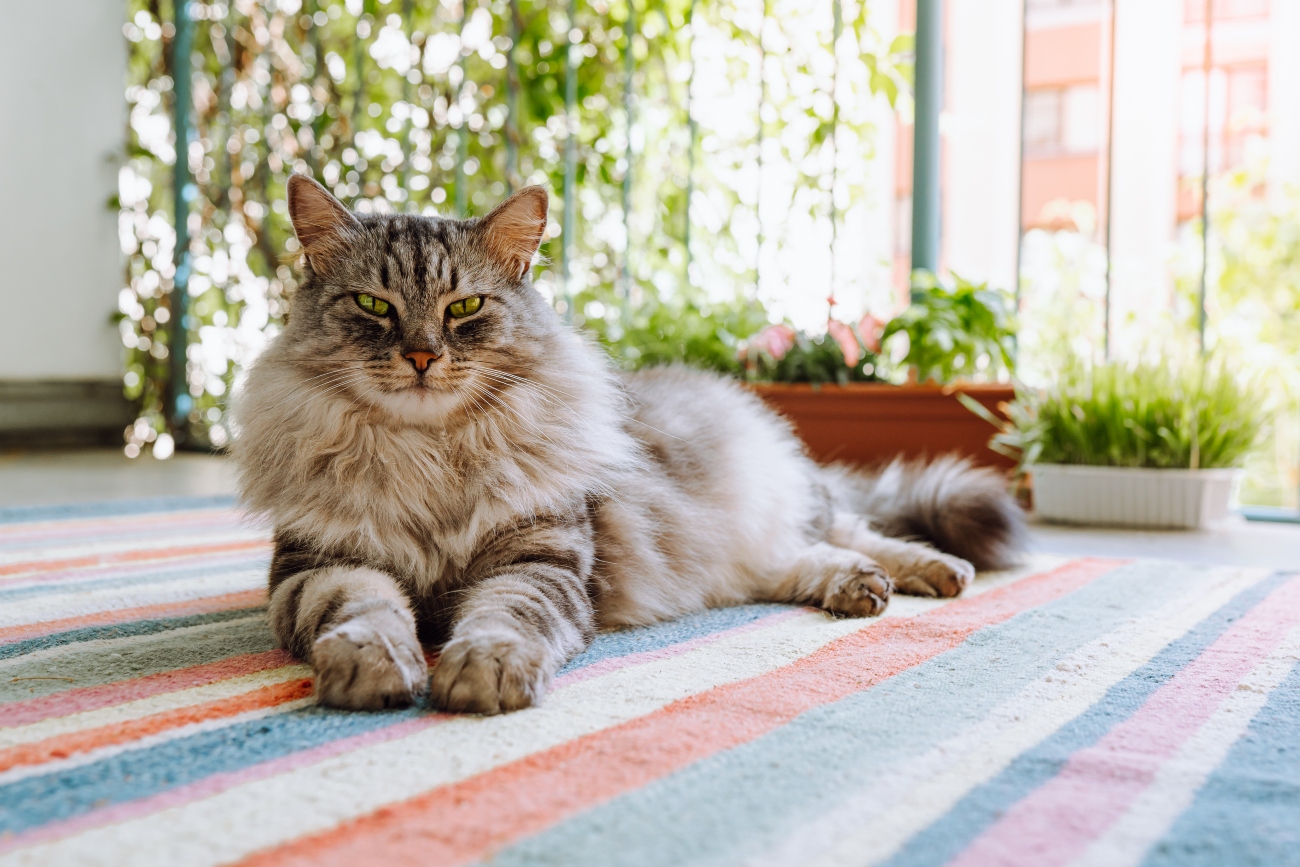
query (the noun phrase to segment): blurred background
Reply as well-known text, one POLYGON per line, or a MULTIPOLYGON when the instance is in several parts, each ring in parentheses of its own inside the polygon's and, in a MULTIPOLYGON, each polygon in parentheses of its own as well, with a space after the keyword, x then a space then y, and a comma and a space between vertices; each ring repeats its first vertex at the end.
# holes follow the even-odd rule
MULTIPOLYGON (((10 454, 57 447, 102 447, 142 465, 223 448, 231 439, 223 408, 241 369, 277 331, 296 283, 283 187, 291 172, 311 173, 358 211, 476 216, 522 184, 547 184, 553 202, 536 285, 572 323, 592 330, 624 366, 678 358, 751 374, 754 341, 775 323, 815 342, 829 332, 859 379, 915 379, 915 329, 880 345, 880 330, 919 297, 918 269, 949 286, 970 286, 1002 298, 1016 323, 1007 360, 971 350, 953 370, 963 378, 1045 385, 1071 360, 1154 362, 1206 353, 1258 385, 1270 420, 1247 459, 1241 504, 1295 511, 1300 477, 1300 0, 946 0, 571 0, 241 0, 198 2, 72 0, 66 4, 10 3, 0 42, 0 164, 0 293, 0 445, 10 454), (852 349, 835 324, 853 327, 852 349)), ((74 460, 45 455, 21 482, 33 492, 79 474, 74 460)), ((104 484, 136 485, 146 470, 104 484)))

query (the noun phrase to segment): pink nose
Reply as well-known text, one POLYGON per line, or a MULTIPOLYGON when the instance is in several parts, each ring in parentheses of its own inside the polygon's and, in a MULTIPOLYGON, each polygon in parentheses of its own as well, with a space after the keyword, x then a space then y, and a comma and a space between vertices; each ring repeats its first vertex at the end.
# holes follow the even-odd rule
POLYGON ((423 351, 413 351, 404 353, 404 357, 411 361, 416 370, 420 372, 425 371, 430 363, 436 360, 440 356, 436 353, 423 351))

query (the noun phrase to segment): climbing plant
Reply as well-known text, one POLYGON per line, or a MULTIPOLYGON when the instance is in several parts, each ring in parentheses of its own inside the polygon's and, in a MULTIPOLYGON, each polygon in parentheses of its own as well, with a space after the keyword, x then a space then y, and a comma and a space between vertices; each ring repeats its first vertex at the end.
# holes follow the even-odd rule
MULTIPOLYGON (((911 44, 905 36, 886 40, 862 0, 718 0, 236 0, 186 3, 130 0, 123 32, 129 46, 127 151, 120 177, 120 237, 128 261, 120 302, 126 392, 139 406, 139 419, 126 433, 128 455, 169 453, 175 437, 220 448, 230 440, 223 407, 238 372, 278 329, 297 283, 282 189, 291 172, 311 173, 358 211, 475 215, 523 184, 544 183, 552 193, 552 213, 535 282, 563 314, 613 336, 642 304, 770 302, 780 317, 782 300, 803 291, 799 306, 867 291, 844 266, 826 287, 799 286, 800 267, 843 234, 867 199, 874 112, 905 90, 911 44), (176 255, 175 199, 181 200, 186 248, 176 255), (176 110, 178 72, 188 70, 190 98, 176 110), (177 154, 176 117, 188 117, 187 148, 177 154), (175 160, 183 160, 190 180, 175 196, 175 160), (169 375, 183 368, 185 383, 170 382, 178 415, 167 410, 169 375), (183 330, 186 359, 178 368, 169 356, 183 330), (824 241, 816 254, 795 246, 796 236, 824 241), (177 11, 188 13, 189 30, 177 31, 177 11)), ((852 259, 851 237, 833 261, 852 259)))

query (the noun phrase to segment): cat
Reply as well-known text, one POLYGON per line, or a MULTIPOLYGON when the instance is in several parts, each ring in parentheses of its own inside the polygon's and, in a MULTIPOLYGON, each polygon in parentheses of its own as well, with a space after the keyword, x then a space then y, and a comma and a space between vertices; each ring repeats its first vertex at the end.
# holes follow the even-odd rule
POLYGON ((1006 567, 1019 552, 1023 521, 999 474, 950 457, 926 465, 897 463, 876 474, 812 462, 787 422, 741 384, 680 366, 619 374, 600 349, 567 325, 530 283, 530 269, 547 224, 548 196, 540 186, 521 189, 483 218, 459 220, 409 215, 354 215, 314 180, 295 174, 287 184, 288 211, 301 248, 301 279, 284 329, 249 367, 233 401, 234 453, 243 503, 275 525, 268 617, 281 644, 313 666, 318 702, 343 709, 404 707, 422 698, 447 711, 492 714, 537 705, 559 667, 589 645, 598 630, 644 625, 711 607, 767 600, 804 604, 847 616, 879 615, 894 591, 947 598, 961 593, 978 569, 1006 567), (421 645, 442 646, 431 678, 421 645))

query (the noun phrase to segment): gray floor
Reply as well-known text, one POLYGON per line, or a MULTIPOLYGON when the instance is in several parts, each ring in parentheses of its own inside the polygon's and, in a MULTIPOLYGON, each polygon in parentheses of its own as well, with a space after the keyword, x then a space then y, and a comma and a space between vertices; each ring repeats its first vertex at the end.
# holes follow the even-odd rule
MULTIPOLYGON (((227 460, 213 456, 181 453, 163 462, 149 458, 129 459, 117 450, 0 453, 0 506, 46 505, 165 496, 234 494, 235 477, 227 460)), ((1300 525, 1252 523, 1236 518, 1215 529, 1201 532, 1141 531, 1068 527, 1032 524, 1030 545, 1033 550, 1074 555, 1165 558, 1215 564, 1253 566, 1284 569, 1300 568, 1300 525)))
POLYGON ((200 454, 179 453, 164 461, 147 458, 128 459, 120 450, 97 450, 14 452, 0 452, 0 507, 62 504, 169 496, 190 496, 234 494, 235 480, 231 465, 223 458, 200 454))

